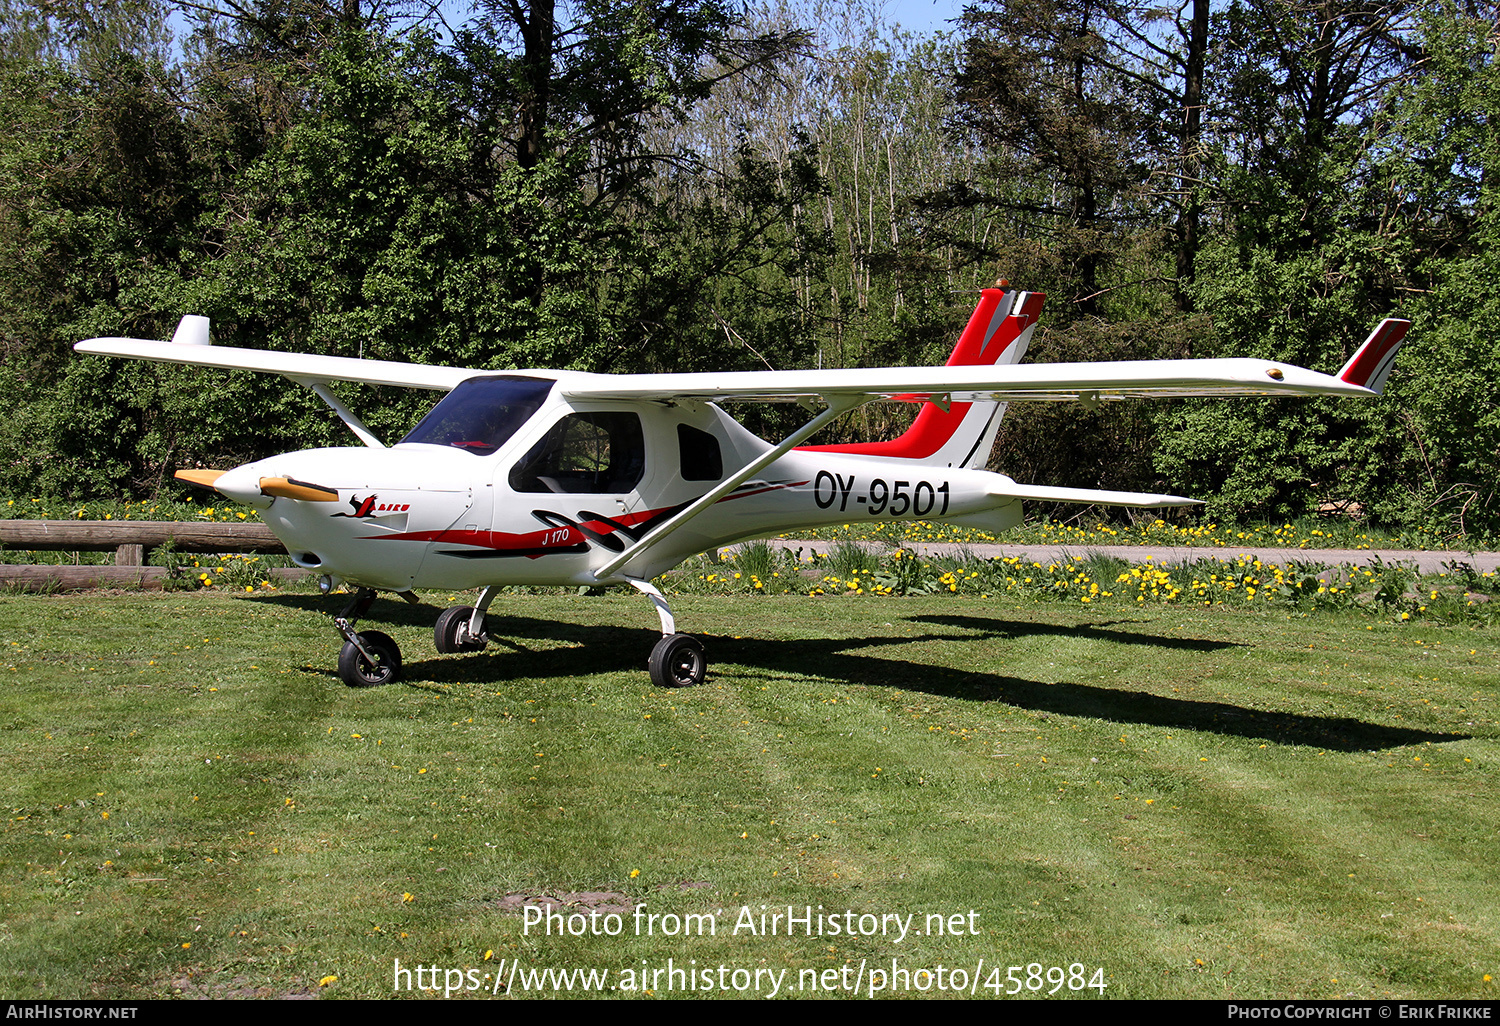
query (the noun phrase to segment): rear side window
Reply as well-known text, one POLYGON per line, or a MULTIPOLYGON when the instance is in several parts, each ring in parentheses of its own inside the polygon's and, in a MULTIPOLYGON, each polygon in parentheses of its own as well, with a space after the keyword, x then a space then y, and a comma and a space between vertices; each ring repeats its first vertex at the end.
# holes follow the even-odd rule
POLYGON ((635 412, 573 413, 561 419, 535 447, 512 468, 509 477, 510 488, 518 492, 547 493, 619 493, 632 491, 645 474, 645 448, 640 418, 635 412))
POLYGON ((717 481, 723 478, 723 463, 718 439, 711 434, 680 423, 677 427, 682 479, 690 481, 717 481))

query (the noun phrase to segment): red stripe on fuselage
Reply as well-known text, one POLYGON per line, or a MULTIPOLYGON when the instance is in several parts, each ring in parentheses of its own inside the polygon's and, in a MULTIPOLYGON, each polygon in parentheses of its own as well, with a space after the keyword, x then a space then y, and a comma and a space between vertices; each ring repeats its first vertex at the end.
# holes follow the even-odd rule
MULTIPOLYGON (((365 537, 358 540, 391 540, 465 545, 499 551, 549 549, 567 549, 589 542, 588 535, 580 527, 597 536, 615 533, 619 527, 634 527, 675 508, 662 507, 610 518, 611 523, 594 519, 582 521, 578 526, 564 525, 526 533, 452 529, 385 534, 365 537)), ((724 502, 808 484, 806 480, 798 482, 785 482, 734 492, 716 501, 724 502)), ((547 552, 528 553, 528 558, 538 558, 547 552)))
POLYGON ((808 480, 797 482, 789 482, 770 485, 746 491, 736 491, 717 500, 717 502, 724 502, 783 489, 803 486, 809 483, 808 480))

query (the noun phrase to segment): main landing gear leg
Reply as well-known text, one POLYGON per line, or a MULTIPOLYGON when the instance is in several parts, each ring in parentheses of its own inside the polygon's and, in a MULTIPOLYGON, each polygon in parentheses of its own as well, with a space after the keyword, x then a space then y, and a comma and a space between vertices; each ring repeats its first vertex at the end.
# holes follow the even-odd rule
POLYGON ((438 652, 443 654, 480 651, 488 644, 488 637, 484 627, 487 610, 499 591, 498 587, 488 586, 483 589, 476 607, 457 606, 448 608, 439 616, 434 629, 434 643, 438 652))
POLYGON ((339 615, 333 617, 334 624, 345 641, 338 658, 338 671, 342 680, 350 687, 369 687, 391 683, 399 676, 401 661, 399 647, 388 635, 377 631, 355 633, 354 624, 367 613, 377 594, 373 589, 361 588, 339 615))
POLYGON ((654 684, 664 687, 681 687, 702 684, 706 675, 706 661, 702 645, 692 636, 676 632, 675 620, 664 597, 658 589, 647 580, 629 579, 631 585, 650 599, 657 611, 663 636, 654 647, 648 661, 649 671, 654 684))

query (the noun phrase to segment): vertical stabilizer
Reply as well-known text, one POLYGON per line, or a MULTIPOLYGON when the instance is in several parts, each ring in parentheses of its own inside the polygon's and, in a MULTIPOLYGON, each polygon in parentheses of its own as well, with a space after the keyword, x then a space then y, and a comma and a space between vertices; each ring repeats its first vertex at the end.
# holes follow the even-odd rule
MULTIPOLYGON (((1007 404, 984 402, 942 404, 933 400, 924 405, 910 429, 896 439, 883 442, 804 447, 812 450, 909 459, 937 465, 984 469, 1007 404)), ((1016 364, 1025 354, 1045 299, 1043 294, 993 288, 983 290, 979 303, 947 362, 947 366, 1016 364)))

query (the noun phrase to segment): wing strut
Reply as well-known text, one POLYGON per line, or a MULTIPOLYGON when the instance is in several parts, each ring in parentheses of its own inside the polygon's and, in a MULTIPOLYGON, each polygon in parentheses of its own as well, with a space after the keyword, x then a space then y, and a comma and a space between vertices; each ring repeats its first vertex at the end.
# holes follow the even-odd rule
POLYGON ((363 422, 360 418, 341 403, 328 386, 327 382, 306 378, 289 376, 291 380, 312 390, 332 409, 349 428, 366 446, 376 448, 387 448, 363 422))
POLYGON ((633 559, 646 551, 664 537, 678 529, 786 453, 814 434, 832 420, 870 400, 868 396, 841 393, 822 397, 829 406, 810 421, 671 517, 655 527, 635 543, 594 571, 596 579, 602 580, 612 575, 633 559))

